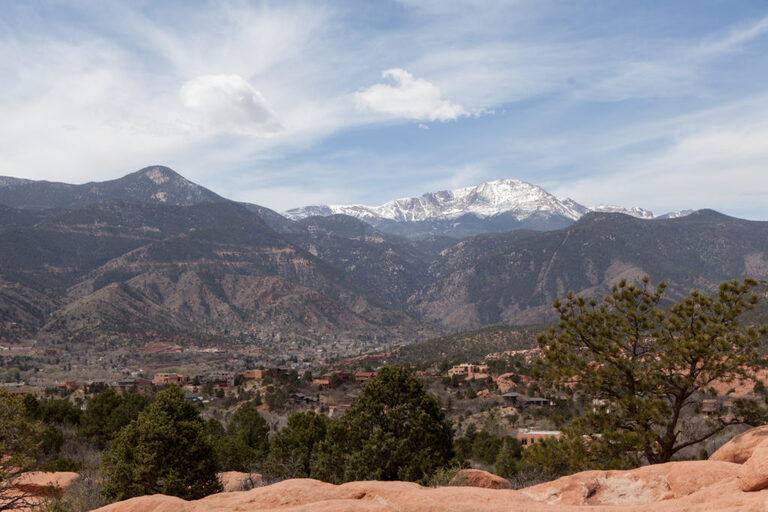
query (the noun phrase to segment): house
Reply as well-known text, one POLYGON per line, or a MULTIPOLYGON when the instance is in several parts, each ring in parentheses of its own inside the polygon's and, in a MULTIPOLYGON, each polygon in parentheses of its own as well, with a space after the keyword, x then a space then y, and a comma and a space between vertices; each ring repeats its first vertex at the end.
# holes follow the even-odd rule
POLYGON ((555 404, 552 401, 548 399, 540 397, 531 397, 515 392, 507 392, 502 395, 502 397, 508 405, 511 405, 517 408, 521 408, 529 406, 551 406, 555 404))
POLYGON ((349 410, 351 404, 342 403, 340 404, 333 404, 328 407, 328 413, 329 417, 334 418, 341 416, 349 410))
POLYGON ((377 372, 364 372, 360 371, 362 372, 357 372, 354 374, 354 378, 356 382, 364 382, 371 379, 372 378, 377 376, 377 372))
POLYGON ((190 402, 196 403, 199 402, 203 402, 203 396, 201 395, 196 394, 189 391, 185 391, 184 398, 185 401, 190 402))
POLYGON ((700 410, 703 415, 707 416, 720 415, 724 414, 726 418, 731 416, 734 405, 733 399, 729 398, 722 398, 718 399, 706 399, 702 400, 701 408, 700 410))
MULTIPOLYGON (((463 363, 455 366, 449 369, 447 373, 448 377, 452 377, 455 375, 459 377, 463 377, 467 379, 473 379, 475 374, 482 374, 488 371, 488 365, 480 365, 467 363, 463 363)), ((483 376, 487 378, 487 375, 483 376)))
POLYGON ((543 439, 552 438, 557 439, 562 435, 561 431, 551 430, 552 431, 544 430, 534 430, 524 429, 518 431, 516 438, 520 442, 524 449, 527 448, 543 439))
POLYGON ((268 370, 260 369, 256 369, 254 370, 247 370, 244 375, 245 380, 262 380, 268 374, 268 370))
POLYGON ((171 385, 169 384, 181 385, 185 383, 187 379, 185 375, 176 373, 159 373, 154 376, 152 383, 155 385, 171 385))
POLYGON ((117 382, 118 393, 133 392, 139 392, 144 393, 151 392, 152 385, 152 381, 142 378, 136 378, 132 379, 125 379, 117 382))
POLYGON ((56 387, 63 390, 72 391, 76 390, 80 388, 80 385, 75 381, 60 381, 56 383, 56 387))
POLYGON ((313 379, 312 384, 315 385, 327 387, 334 387, 346 381, 350 380, 351 376, 350 372, 340 371, 339 372, 327 373, 318 378, 313 379))
POLYGON ((309 404, 318 402, 318 397, 314 396, 305 395, 300 393, 294 393, 290 395, 290 397, 294 403, 304 403, 309 404))
POLYGON ((324 376, 313 379, 312 384, 313 385, 326 387, 330 386, 330 380, 331 382, 330 376, 324 376))
POLYGON ((235 376, 234 372, 226 371, 213 374, 208 378, 208 382, 211 382, 217 388, 229 388, 234 387, 235 383, 235 376))

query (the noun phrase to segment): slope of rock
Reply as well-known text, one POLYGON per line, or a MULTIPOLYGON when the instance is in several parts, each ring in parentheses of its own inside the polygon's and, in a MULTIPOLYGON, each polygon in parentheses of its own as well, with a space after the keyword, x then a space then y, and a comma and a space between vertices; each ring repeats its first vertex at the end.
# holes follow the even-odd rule
POLYGON ((750 429, 734 437, 722 446, 709 457, 709 461, 720 461, 741 464, 745 463, 752 455, 757 446, 768 439, 768 424, 750 429))
POLYGON ((348 512, 428 512, 446 511, 489 512, 513 511, 536 512, 572 512, 598 509, 602 512, 675 512, 680 511, 765 512, 768 501, 768 491, 742 492, 736 477, 739 466, 735 464, 706 461, 687 463, 672 463, 661 466, 618 472, 587 472, 519 491, 465 487, 425 488, 413 483, 399 482, 353 482, 341 485, 334 485, 308 479, 289 480, 244 492, 217 494, 192 502, 165 496, 145 496, 103 507, 99 512, 200 512, 214 510, 222 512, 235 511, 348 512))

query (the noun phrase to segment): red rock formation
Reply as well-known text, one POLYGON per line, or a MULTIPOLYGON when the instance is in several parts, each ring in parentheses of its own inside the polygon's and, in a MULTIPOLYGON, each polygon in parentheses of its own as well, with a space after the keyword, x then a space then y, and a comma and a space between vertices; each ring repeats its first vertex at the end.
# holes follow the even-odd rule
POLYGON ((448 484, 452 486, 457 486, 476 487, 490 489, 511 489, 511 483, 506 479, 485 471, 474 469, 463 469, 454 476, 448 484))
POLYGON ((748 460, 742 465, 738 474, 739 483, 742 490, 747 492, 758 491, 764 489, 768 489, 768 438, 756 447, 748 460))
MULTIPOLYGON (((49 497, 58 496, 76 482, 80 477, 79 473, 69 472, 49 472, 36 471, 23 473, 13 481, 9 488, 6 489, 4 496, 9 499, 18 499, 23 496, 24 503, 16 503, 12 510, 29 510, 31 506, 37 504, 44 499, 49 497)), ((0 509, 4 506, 8 506, 8 502, 0 499, 0 509)))
POLYGON ((148 496, 136 498, 102 508, 99 512, 203 512, 207 511, 360 512, 435 512, 447 510, 473 512, 571 512, 594 510, 593 505, 600 503, 599 512, 675 512, 683 510, 690 512, 716 511, 721 512, 765 512, 768 501, 768 491, 742 492, 736 475, 740 466, 730 463, 703 461, 667 464, 628 471, 594 472, 583 473, 519 491, 460 487, 425 488, 413 483, 399 482, 354 482, 338 486, 308 479, 290 480, 244 492, 222 493, 191 502, 164 496, 148 496))
POLYGON ((742 464, 749 459, 754 449, 762 442, 768 438, 768 425, 765 425, 751 429, 736 436, 712 454, 709 458, 710 461, 715 461, 732 462, 742 464))
POLYGON ((246 491, 262 485, 262 478, 261 474, 255 473, 248 473, 233 471, 228 471, 217 474, 222 485, 224 492, 246 491))

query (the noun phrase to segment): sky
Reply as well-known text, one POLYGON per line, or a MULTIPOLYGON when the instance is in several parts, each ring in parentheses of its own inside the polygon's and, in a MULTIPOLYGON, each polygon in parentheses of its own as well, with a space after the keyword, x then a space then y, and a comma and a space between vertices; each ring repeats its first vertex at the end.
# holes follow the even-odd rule
POLYGON ((276 2, 176 1, 0 1, 0 175, 76 183, 113 179, 152 164, 164 165, 228 198, 260 204, 280 211, 309 204, 370 204, 503 178, 518 178, 586 205, 609 204, 649 208, 658 214, 673 210, 710 208, 742 218, 768 219, 768 2, 743 0, 654 2, 514 0, 441 0, 276 2))

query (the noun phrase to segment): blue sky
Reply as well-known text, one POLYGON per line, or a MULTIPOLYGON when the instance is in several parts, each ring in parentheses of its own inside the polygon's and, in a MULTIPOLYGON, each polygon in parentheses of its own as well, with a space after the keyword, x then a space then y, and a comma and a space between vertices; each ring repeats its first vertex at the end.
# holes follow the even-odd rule
POLYGON ((768 2, 695 0, 689 2, 424 0, 361 2, 139 2, 0 1, 0 174, 77 183, 115 178, 150 164, 164 164, 225 196, 282 210, 307 204, 379 204, 391 199, 506 177, 522 179, 585 204, 616 204, 649 208, 656 212, 708 207, 742 217, 768 220, 768 2))

